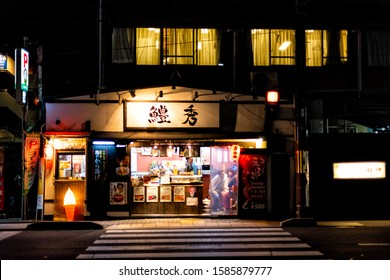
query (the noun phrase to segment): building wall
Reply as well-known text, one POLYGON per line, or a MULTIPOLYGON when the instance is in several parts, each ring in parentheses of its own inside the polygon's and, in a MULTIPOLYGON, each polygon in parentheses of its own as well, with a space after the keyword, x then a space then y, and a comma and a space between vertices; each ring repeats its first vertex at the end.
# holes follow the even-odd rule
POLYGON ((390 174, 389 170, 390 164, 390 151, 388 147, 390 136, 385 134, 323 134, 311 135, 309 151, 310 175, 310 206, 313 212, 314 216, 320 219, 386 219, 390 218, 390 174), (333 179, 333 163, 342 162, 366 162, 369 161, 382 161, 386 163, 386 177, 382 179, 333 179))

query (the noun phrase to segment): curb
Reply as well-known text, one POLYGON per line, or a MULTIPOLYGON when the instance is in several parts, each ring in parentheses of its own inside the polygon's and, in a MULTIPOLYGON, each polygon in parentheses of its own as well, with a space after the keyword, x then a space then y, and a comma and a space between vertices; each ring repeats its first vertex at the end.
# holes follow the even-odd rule
POLYGON ((100 230, 105 228, 101 225, 91 222, 36 222, 38 223, 33 223, 28 225, 25 230, 100 230))

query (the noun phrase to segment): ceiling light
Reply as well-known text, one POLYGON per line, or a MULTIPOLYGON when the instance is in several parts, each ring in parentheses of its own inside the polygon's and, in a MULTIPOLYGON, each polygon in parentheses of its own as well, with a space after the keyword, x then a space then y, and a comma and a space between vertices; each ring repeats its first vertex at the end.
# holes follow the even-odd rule
POLYGON ((279 48, 280 51, 284 51, 285 50, 290 46, 291 42, 290 41, 286 41, 282 43, 279 48))
POLYGON ((96 145, 113 145, 116 143, 113 141, 93 141, 93 143, 91 144, 96 145))

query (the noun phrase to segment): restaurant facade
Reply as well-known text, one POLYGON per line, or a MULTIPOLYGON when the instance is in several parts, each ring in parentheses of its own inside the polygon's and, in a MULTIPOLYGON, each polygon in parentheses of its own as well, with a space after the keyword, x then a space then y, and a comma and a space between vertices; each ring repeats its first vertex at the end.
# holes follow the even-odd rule
MULTIPOLYGON (((127 92, 102 94, 96 99, 86 96, 56 99, 46 103, 46 126, 43 135, 45 154, 43 161, 41 194, 44 198, 43 218, 66 221, 65 193, 73 192, 75 208, 73 220, 131 217, 170 216, 233 216, 266 218, 276 215, 288 217, 290 213, 291 181, 292 155, 286 151, 289 141, 285 139, 280 145, 284 152, 274 156, 267 146, 267 138, 264 128, 266 110, 264 101, 241 96, 241 101, 231 101, 236 95, 229 93, 214 93, 208 90, 177 87, 174 91, 171 87, 137 90, 134 98, 127 92), (275 157, 280 166, 279 172, 286 175, 287 184, 283 184, 285 189, 272 194, 271 160, 275 157), (287 204, 280 201, 287 200, 287 204)), ((290 136, 293 132, 291 124, 280 124, 278 128, 286 130, 290 136)), ((287 105, 282 110, 290 110, 287 105)))

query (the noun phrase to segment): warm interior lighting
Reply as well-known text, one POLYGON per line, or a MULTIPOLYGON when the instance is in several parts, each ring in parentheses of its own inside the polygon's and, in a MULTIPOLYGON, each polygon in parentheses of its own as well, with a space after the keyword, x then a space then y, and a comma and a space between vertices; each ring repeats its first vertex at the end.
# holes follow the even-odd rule
POLYGON ((284 51, 285 50, 290 46, 291 42, 290 41, 286 41, 282 43, 279 48, 280 51, 284 51))
POLYGON ((76 204, 76 200, 74 194, 70 188, 69 187, 65 194, 64 199, 63 205, 65 208, 67 219, 69 221, 73 221, 74 219, 75 210, 76 204))
POLYGON ((172 157, 173 155, 173 148, 172 144, 169 144, 169 145, 166 151, 168 157, 172 157))
POLYGON ((47 143, 46 145, 45 143, 44 150, 44 156, 46 159, 47 160, 52 160, 53 158, 54 152, 54 148, 51 144, 47 143))
POLYGON ((263 140, 264 139, 260 138, 256 140, 256 148, 264 148, 263 144, 263 140))

